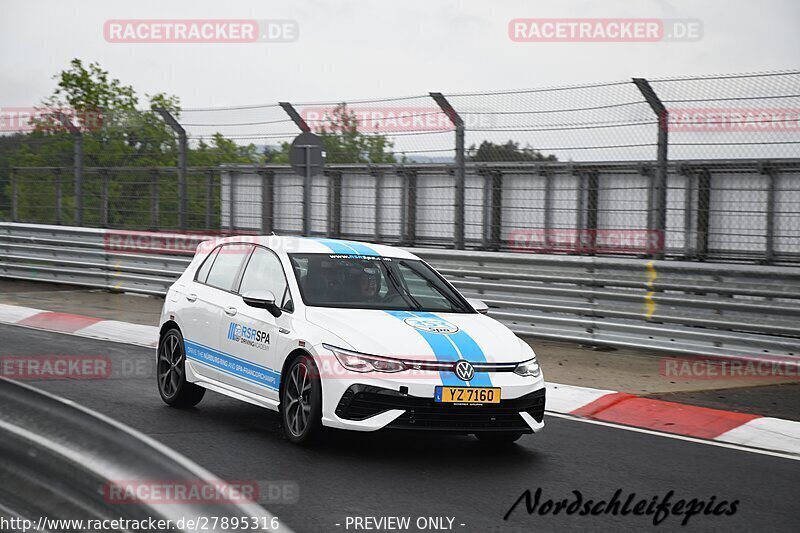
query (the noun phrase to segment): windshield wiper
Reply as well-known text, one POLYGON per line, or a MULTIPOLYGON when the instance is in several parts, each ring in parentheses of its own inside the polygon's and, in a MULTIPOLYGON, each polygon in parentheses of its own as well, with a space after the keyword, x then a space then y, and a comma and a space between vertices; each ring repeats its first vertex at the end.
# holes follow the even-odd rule
POLYGON ((422 306, 407 289, 402 286, 390 267, 383 265, 385 269, 388 278, 397 291, 410 307, 416 307, 416 311, 422 311, 422 306))

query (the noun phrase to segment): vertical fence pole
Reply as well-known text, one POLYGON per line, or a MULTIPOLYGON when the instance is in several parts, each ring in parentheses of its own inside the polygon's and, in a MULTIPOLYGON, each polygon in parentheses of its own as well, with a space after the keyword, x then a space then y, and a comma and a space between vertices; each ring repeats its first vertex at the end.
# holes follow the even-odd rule
POLYGON ((83 138, 80 129, 73 124, 70 117, 65 113, 57 112, 55 115, 66 129, 73 135, 73 158, 74 180, 74 214, 75 219, 74 224, 82 227, 83 219, 83 138))
MULTIPOLYGON (((666 213, 668 158, 668 129, 669 119, 668 112, 648 81, 643 78, 634 78, 633 82, 639 90, 656 115, 658 121, 657 168, 653 185, 653 205, 648 229, 660 232, 661 236, 661 242, 666 242, 666 213)), ((651 256, 655 259, 663 259, 664 251, 660 250, 651 256)))
POLYGON ((232 231, 235 229, 236 208, 235 203, 237 195, 236 193, 238 170, 232 169, 228 172, 229 178, 228 194, 229 200, 228 206, 229 220, 228 228, 232 231))
POLYGON ((261 177, 262 206, 261 219, 261 230, 264 235, 271 234, 274 230, 274 186, 275 172, 271 170, 260 170, 259 173, 261 177))
POLYGON ((18 193, 17 169, 12 167, 10 171, 11 189, 11 218, 12 222, 19 222, 18 193))
POLYGON ((401 177, 403 182, 401 214, 400 243, 402 245, 412 246, 416 244, 417 197, 417 172, 412 169, 402 168, 397 170, 397 175, 401 177))
POLYGON ((57 168, 54 175, 55 197, 56 202, 55 205, 55 224, 60 225, 62 222, 62 206, 63 196, 61 176, 61 168, 57 168))
MULTIPOLYGON (((311 174, 310 155, 310 147, 306 147, 305 159, 306 163, 306 174, 304 178, 303 193, 303 208, 302 217, 303 235, 307 236, 311 234, 311 207, 313 178, 311 174)), ((305 121, 296 110, 290 102, 278 102, 281 107, 300 130, 305 133, 312 131, 305 121)), ((329 195, 329 205, 332 200, 329 195)), ((331 231, 330 224, 328 230, 331 231)), ((329 194, 331 190, 329 187, 329 194)))
POLYGON ((168 110, 161 108, 154 109, 173 130, 178 136, 178 225, 180 230, 185 230, 187 226, 187 213, 188 199, 187 176, 187 152, 188 148, 187 135, 185 130, 168 110))
POLYGON ((159 172, 158 168, 151 169, 151 189, 150 224, 151 229, 155 230, 159 229, 159 172))
POLYGON ((539 174, 544 178, 543 225, 545 239, 544 240, 545 249, 550 249, 553 226, 552 213, 553 179, 552 171, 544 167, 540 167, 539 174))
POLYGON ((767 182, 767 190, 765 220, 766 231, 765 238, 765 250, 764 263, 771 264, 774 260, 775 222, 775 198, 776 180, 775 169, 767 165, 761 164, 759 169, 760 173, 766 176, 767 182))
POLYGON ((589 169, 586 174, 587 184, 586 217, 586 230, 584 238, 581 241, 581 248, 586 247, 583 251, 595 256, 597 248, 597 240, 599 196, 599 175, 596 169, 589 169))
POLYGON ((83 139, 81 134, 77 133, 74 137, 74 195, 75 217, 75 222, 76 226, 82 226, 83 222, 83 139))
POLYGON ((384 172, 380 169, 376 169, 371 172, 375 180, 375 198, 374 203, 375 207, 374 218, 374 233, 373 237, 375 242, 380 242, 382 233, 381 230, 381 210, 383 194, 383 180, 384 172))
POLYGON ((209 168, 206 175, 206 195, 205 229, 212 229, 213 197, 213 190, 214 170, 209 168))
POLYGON ((107 228, 109 224, 109 177, 110 169, 104 169, 100 168, 101 178, 101 227, 107 228))
POLYGON ((463 250, 465 246, 465 164, 466 160, 465 151, 465 126, 463 120, 442 93, 431 92, 430 95, 455 127, 455 195, 454 208, 455 212, 454 221, 454 248, 463 250))
POLYGON ((711 177, 709 169, 702 169, 697 172, 698 181, 697 220, 697 233, 696 256, 699 261, 706 261, 709 252, 710 228, 711 177))
POLYGON ((342 236, 342 200, 343 178, 341 171, 334 170, 327 172, 329 179, 328 231, 330 236, 338 238, 342 236))

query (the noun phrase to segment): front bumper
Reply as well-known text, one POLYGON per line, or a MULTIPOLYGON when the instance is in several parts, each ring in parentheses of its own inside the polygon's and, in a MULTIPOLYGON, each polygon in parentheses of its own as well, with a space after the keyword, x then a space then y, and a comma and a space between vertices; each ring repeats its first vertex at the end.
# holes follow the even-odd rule
POLYGON ((392 412, 401 411, 400 415, 391 420, 385 427, 395 429, 408 429, 441 431, 465 433, 498 431, 532 433, 542 428, 545 404, 545 388, 540 389, 518 398, 503 400, 498 404, 488 404, 481 406, 467 406, 439 403, 430 398, 417 397, 394 390, 368 385, 356 384, 349 387, 342 396, 335 410, 336 418, 353 422, 364 421, 392 412))

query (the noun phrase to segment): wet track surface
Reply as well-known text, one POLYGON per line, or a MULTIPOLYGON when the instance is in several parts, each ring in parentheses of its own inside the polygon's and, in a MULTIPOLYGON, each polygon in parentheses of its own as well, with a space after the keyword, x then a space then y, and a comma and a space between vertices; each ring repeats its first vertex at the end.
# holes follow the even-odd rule
POLYGON ((347 516, 455 517, 453 531, 541 531, 594 530, 638 531, 652 527, 652 516, 626 516, 528 515, 521 504, 506 522, 502 518, 524 490, 542 488, 544 498, 571 498, 573 489, 592 499, 610 499, 616 489, 649 500, 675 490, 673 499, 740 500, 735 516, 693 516, 685 529, 679 517, 669 516, 657 530, 796 531, 797 495, 800 491, 800 462, 552 417, 548 418, 544 433, 524 437, 518 444, 499 452, 485 449, 473 437, 407 433, 354 434, 328 431, 319 445, 306 449, 290 445, 282 436, 277 414, 209 392, 197 408, 182 411, 166 407, 158 396, 153 375, 154 350, 9 326, 0 326, 0 356, 93 355, 110 356, 116 374, 110 379, 29 381, 32 385, 70 399, 119 420, 167 444, 224 479, 289 481, 298 484, 298 502, 266 505, 296 531, 344 531, 347 516))

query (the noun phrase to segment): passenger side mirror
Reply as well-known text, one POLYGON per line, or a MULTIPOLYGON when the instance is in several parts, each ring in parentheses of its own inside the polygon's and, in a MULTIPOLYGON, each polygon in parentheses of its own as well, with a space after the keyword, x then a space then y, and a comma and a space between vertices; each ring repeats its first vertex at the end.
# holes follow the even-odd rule
POLYGON ((468 303, 479 313, 483 314, 487 314, 489 310, 488 305, 482 301, 477 299, 467 299, 468 303))
POLYGON ((246 305, 256 308, 265 309, 276 318, 280 316, 282 313, 281 309, 275 304, 275 296, 273 292, 268 290, 251 290, 241 296, 246 305))

